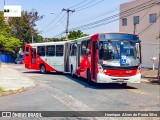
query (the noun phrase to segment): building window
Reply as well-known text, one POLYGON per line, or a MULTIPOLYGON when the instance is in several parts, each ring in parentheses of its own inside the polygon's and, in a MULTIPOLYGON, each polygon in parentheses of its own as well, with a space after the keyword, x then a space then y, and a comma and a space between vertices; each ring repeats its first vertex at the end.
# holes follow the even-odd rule
POLYGON ((122 19, 122 26, 127 26, 127 18, 123 18, 125 19, 122 19))
POLYGON ((56 56, 63 56, 63 52, 64 46, 62 45, 56 45, 56 56))
POLYGON ((45 46, 38 46, 37 52, 39 56, 45 56, 45 46))
POLYGON ((150 14, 149 17, 149 22, 151 23, 155 23, 157 19, 157 17, 155 16, 157 16, 155 12, 154 14, 150 14))
POLYGON ((50 45, 52 46, 47 46, 46 49, 47 49, 46 54, 48 56, 55 56, 55 45, 50 45))
POLYGON ((134 24, 134 25, 139 24, 139 20, 140 22, 139 17, 140 16, 134 16, 134 22, 133 20, 134 24))

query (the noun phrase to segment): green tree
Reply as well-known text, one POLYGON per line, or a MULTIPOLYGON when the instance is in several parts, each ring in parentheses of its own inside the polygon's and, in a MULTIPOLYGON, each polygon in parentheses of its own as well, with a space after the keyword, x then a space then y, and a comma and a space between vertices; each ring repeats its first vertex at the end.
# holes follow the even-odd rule
POLYGON ((11 27, 7 25, 4 21, 3 12, 0 12, 0 51, 5 52, 10 52, 15 53, 21 45, 21 44, 20 40, 16 38, 11 35, 11 27))
POLYGON ((38 30, 35 29, 36 25, 36 22, 42 19, 43 17, 44 16, 39 16, 37 11, 34 9, 33 8, 30 12, 26 11, 22 11, 22 13, 21 17, 13 17, 9 19, 9 24, 12 28, 12 33, 15 37, 20 39, 21 41, 22 39, 25 40, 26 43, 31 43, 32 41, 32 35, 34 36, 34 40, 36 40, 33 42, 41 42, 43 38, 41 37, 43 36, 38 35, 38 30))
POLYGON ((77 31, 70 31, 68 37, 71 41, 72 40, 83 37, 88 36, 88 34, 85 34, 79 30, 77 31))
MULTIPOLYGON (((69 40, 72 40, 83 37, 88 36, 88 34, 85 34, 79 30, 77 31, 70 31, 68 37, 69 40)), ((58 41, 62 41, 66 40, 65 37, 60 37, 62 38, 44 38, 45 42, 49 42, 54 41, 52 42, 58 41)))

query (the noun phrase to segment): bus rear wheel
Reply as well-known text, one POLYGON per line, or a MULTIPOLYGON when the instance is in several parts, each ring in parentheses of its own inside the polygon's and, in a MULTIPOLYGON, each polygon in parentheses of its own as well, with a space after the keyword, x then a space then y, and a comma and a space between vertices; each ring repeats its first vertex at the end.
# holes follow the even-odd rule
POLYGON ((90 70, 87 70, 87 81, 90 86, 93 85, 93 80, 92 82, 91 77, 90 70))
POLYGON ((41 65, 40 68, 40 70, 42 74, 46 74, 47 73, 45 65, 41 65))

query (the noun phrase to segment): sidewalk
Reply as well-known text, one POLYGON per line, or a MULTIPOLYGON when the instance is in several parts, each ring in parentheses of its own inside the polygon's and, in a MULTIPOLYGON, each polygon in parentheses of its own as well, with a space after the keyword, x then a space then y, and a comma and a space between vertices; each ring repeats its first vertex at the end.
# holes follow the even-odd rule
POLYGON ((143 82, 147 82, 156 83, 157 82, 158 84, 157 76, 158 72, 157 68, 156 70, 149 69, 147 68, 142 68, 142 77, 141 81, 143 82))
POLYGON ((36 83, 32 80, 24 76, 24 75, 13 69, 8 67, 6 64, 1 64, 0 69, 0 88, 1 88, 5 91, 13 91, 11 92, 19 90, 22 91, 32 87, 36 86, 36 83))

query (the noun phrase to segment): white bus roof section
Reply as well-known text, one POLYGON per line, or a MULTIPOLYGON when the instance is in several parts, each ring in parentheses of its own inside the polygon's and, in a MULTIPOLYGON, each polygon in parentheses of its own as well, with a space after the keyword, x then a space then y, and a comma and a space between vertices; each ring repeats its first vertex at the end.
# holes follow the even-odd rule
POLYGON ((92 35, 88 36, 87 36, 73 40, 70 42, 76 42, 80 43, 85 40, 89 40, 92 36, 92 35))
POLYGON ((66 43, 70 43, 72 41, 62 41, 58 42, 59 41, 55 42, 48 42, 38 43, 34 43, 28 44, 34 47, 38 46, 42 46, 53 45, 62 45, 66 43))

